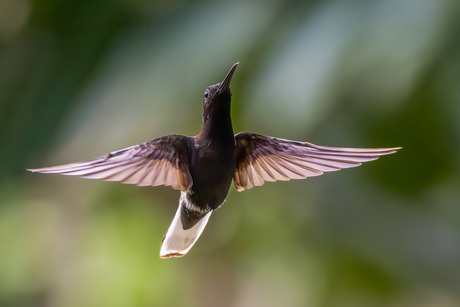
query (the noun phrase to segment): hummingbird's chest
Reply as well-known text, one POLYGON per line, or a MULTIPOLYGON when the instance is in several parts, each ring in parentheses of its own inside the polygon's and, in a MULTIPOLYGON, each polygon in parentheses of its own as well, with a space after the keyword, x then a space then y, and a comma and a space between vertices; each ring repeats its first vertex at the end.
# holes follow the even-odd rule
POLYGON ((211 143, 196 145, 195 148, 196 151, 192 160, 192 167, 194 175, 201 175, 202 177, 206 177, 210 179, 219 181, 219 178, 224 177, 232 176, 235 165, 235 147, 234 142, 217 142, 215 143, 211 143))
POLYGON ((236 162, 234 142, 207 144, 196 145, 189 170, 193 180, 193 184, 191 188, 192 193, 197 205, 204 204, 211 207, 218 207, 224 200, 226 196, 232 180, 236 162))

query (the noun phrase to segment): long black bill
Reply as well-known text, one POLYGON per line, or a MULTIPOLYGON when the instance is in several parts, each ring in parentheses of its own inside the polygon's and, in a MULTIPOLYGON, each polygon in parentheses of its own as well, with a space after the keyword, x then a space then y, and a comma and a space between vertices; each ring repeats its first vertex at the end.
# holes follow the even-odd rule
POLYGON ((238 66, 239 62, 238 62, 234 64, 233 65, 229 71, 222 82, 221 83, 218 89, 220 91, 226 90, 230 90, 230 83, 237 66, 238 66))

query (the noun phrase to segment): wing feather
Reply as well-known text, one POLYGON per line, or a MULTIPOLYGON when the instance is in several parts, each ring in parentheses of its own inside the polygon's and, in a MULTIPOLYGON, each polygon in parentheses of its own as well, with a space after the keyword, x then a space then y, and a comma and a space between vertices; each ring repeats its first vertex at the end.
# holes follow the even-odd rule
POLYGON ((258 134, 245 132, 235 135, 236 145, 236 151, 237 163, 234 174, 234 179, 235 185, 238 191, 262 185, 266 181, 274 181, 279 180, 286 181, 292 179, 303 179, 309 177, 322 175, 325 172, 336 171, 345 168, 349 168, 358 166, 365 162, 376 160, 381 156, 394 153, 401 147, 387 148, 348 148, 321 146, 310 143, 294 141, 266 136, 258 134))
POLYGON ((190 147, 193 142, 193 138, 177 135, 170 135, 155 139, 151 141, 109 153, 109 154, 87 161, 36 169, 30 169, 28 171, 46 173, 56 173, 66 175, 73 175, 91 179, 102 179, 108 181, 118 181, 128 184, 135 184, 141 186, 155 186, 162 185, 171 186, 176 189, 187 191, 192 184, 192 178, 189 172, 188 165, 190 158, 190 147))

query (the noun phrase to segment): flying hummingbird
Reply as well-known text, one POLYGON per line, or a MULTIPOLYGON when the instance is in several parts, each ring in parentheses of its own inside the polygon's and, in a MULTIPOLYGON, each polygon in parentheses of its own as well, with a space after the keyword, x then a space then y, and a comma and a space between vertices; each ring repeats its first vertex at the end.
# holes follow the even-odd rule
POLYGON ((223 204, 232 181, 239 192, 244 190, 263 185, 265 181, 273 182, 279 180, 302 179, 341 169, 359 166, 363 162, 375 160, 380 156, 394 153, 402 147, 386 148, 345 148, 320 146, 310 143, 277 138, 249 132, 234 133, 232 127, 230 82, 239 63, 234 63, 222 82, 206 87, 203 98, 203 129, 197 136, 169 135, 113 152, 91 160, 63 165, 29 170, 35 172, 80 176, 85 178, 100 179, 144 186, 167 185, 180 191, 179 205, 174 218, 163 240, 160 253, 160 258, 182 257, 189 251, 203 231, 213 211, 217 209, 223 204))

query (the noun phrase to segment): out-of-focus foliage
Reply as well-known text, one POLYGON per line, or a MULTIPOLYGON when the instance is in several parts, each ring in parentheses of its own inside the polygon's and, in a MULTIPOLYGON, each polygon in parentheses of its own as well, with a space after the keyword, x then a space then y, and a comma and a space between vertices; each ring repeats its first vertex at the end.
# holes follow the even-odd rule
POLYGON ((460 4, 454 0, 205 1, 89 0, 0 0, 0 306, 88 306, 322 306, 452 307, 460 305, 460 18, 460 4), (241 62, 232 83, 234 128, 332 146, 367 147, 404 146, 399 153, 357 168, 302 181, 273 183, 238 194, 232 187, 225 206, 215 213, 199 242, 184 259, 159 260, 160 243, 177 207, 178 193, 167 188, 146 188, 60 176, 27 173, 25 169, 83 160, 169 133, 198 134, 200 127, 202 94, 207 85, 219 82, 233 62, 241 62))

